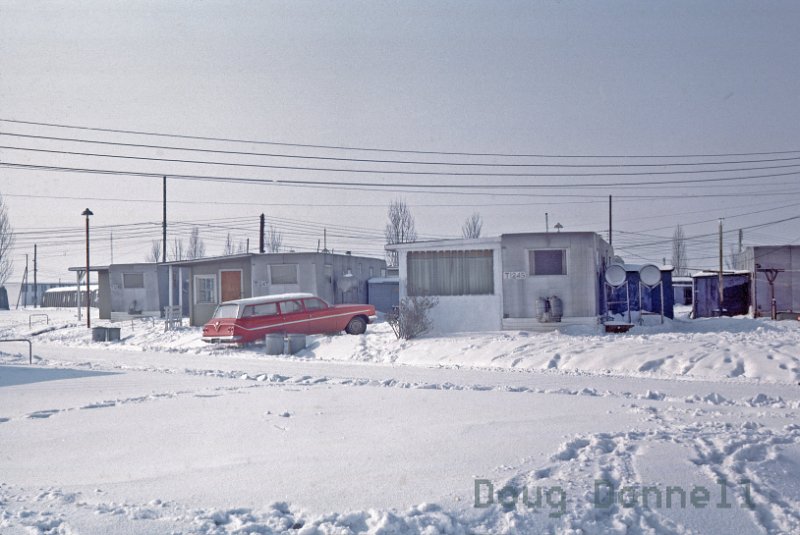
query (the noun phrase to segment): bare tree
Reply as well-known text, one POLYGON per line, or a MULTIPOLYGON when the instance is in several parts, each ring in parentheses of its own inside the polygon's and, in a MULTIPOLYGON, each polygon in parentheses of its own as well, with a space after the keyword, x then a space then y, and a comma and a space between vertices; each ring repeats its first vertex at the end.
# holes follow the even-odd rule
POLYGON ((175 238, 172 243, 170 252, 172 261, 179 261, 184 259, 184 247, 183 240, 179 238, 175 238))
POLYGON ((232 238, 230 233, 227 233, 225 244, 224 243, 223 255, 227 256, 235 254, 235 246, 232 238))
POLYGON ((147 262, 159 263, 161 259, 162 248, 160 240, 153 240, 151 244, 151 248, 146 258, 147 262))
POLYGON ((687 268, 688 260, 686 249, 686 239, 681 225, 677 225, 673 234, 672 245, 672 264, 674 268, 674 272, 675 276, 687 276, 688 272, 687 268))
POLYGON ((238 244, 236 252, 239 254, 247 253, 248 251, 246 243, 244 240, 240 240, 238 244))
POLYGON ((477 212, 475 212, 468 218, 467 218, 462 226, 462 234, 464 238, 472 239, 480 237, 483 223, 481 215, 477 212))
POLYGON ((13 228, 10 223, 7 208, 1 194, 0 196, 0 286, 3 286, 10 277, 13 271, 13 262, 11 256, 11 250, 15 240, 15 236, 13 228))
MULTIPOLYGON (((386 244, 389 245, 414 242, 417 238, 414 219, 405 201, 401 200, 396 200, 389 204, 388 215, 389 222, 386 224, 385 231, 386 244)), ((396 251, 387 251, 387 261, 390 266, 398 266, 398 255, 396 251)))
POLYGON ((205 247, 202 239, 199 235, 199 227, 194 227, 192 228, 186 253, 186 259, 197 259, 205 256, 205 247))
POLYGON ((270 253, 279 253, 282 247, 283 236, 281 232, 274 227, 275 226, 270 225, 269 232, 267 238, 267 251, 270 253))

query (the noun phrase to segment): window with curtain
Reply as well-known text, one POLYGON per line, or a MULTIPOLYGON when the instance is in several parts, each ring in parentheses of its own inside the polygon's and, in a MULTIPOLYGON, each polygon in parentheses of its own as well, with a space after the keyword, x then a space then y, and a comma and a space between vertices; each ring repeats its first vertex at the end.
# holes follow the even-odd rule
POLYGON ((543 249, 539 250, 533 250, 529 251, 529 259, 530 275, 566 275, 566 250, 562 249, 543 249))
POLYGON ((493 250, 454 250, 452 251, 433 251, 409 252, 407 258, 408 294, 412 296, 419 295, 452 296, 457 295, 485 295, 494 293, 493 250))
POLYGON ((213 304, 217 302, 216 295, 216 277, 213 275, 195 275, 195 304, 213 304))

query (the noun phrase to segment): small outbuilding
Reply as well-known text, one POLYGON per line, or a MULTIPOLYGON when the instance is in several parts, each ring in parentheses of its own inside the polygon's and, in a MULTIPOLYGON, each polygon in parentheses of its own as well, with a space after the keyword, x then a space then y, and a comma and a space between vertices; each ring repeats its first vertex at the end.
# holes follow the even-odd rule
POLYGON ((385 277, 375 277, 368 280, 368 304, 375 306, 376 310, 385 313, 390 312, 399 305, 399 277, 395 276, 387 276, 385 277))
POLYGON ((693 285, 693 299, 692 318, 745 315, 749 313, 750 299, 750 288, 751 280, 749 272, 742 270, 723 273, 723 301, 722 310, 720 314, 719 293, 719 272, 702 272, 692 275, 693 285))

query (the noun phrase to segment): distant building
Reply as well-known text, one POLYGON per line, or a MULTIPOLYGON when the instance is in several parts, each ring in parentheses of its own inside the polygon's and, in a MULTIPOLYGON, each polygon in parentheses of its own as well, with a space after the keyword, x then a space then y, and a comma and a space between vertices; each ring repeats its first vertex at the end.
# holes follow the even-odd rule
POLYGON ((691 277, 675 276, 672 279, 673 296, 675 305, 691 305, 693 301, 693 286, 691 277))
MULTIPOLYGON (((18 301, 20 307, 24 307, 43 306, 45 292, 53 288, 71 287, 74 288, 74 283, 54 282, 38 282, 37 284, 29 283, 20 284, 19 290, 18 301)), ((10 304, 15 307, 16 302, 10 304)))
MULTIPOLYGON (((82 306, 86 303, 86 290, 84 285, 78 291, 75 285, 69 286, 58 286, 48 289, 42 297, 40 306, 46 308, 64 308, 82 306)), ((97 306, 98 285, 92 283, 89 290, 90 292, 90 306, 95 307, 97 306)))
POLYGON ((430 313, 435 332, 482 331, 508 329, 547 330, 566 324, 596 325, 606 308, 602 275, 613 257, 613 249, 598 234, 591 232, 509 233, 491 238, 441 240, 389 245, 386 249, 397 251, 399 259, 399 298, 429 295, 438 297, 438 304, 430 313))

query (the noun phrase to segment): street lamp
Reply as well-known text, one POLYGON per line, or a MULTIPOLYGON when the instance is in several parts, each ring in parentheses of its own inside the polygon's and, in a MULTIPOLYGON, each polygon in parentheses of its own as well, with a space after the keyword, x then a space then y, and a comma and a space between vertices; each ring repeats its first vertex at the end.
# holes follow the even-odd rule
POLYGON ((91 302, 90 285, 90 257, 89 234, 89 216, 93 216, 93 212, 88 208, 86 208, 81 215, 85 216, 86 236, 86 310, 87 328, 91 328, 90 309, 91 302))

